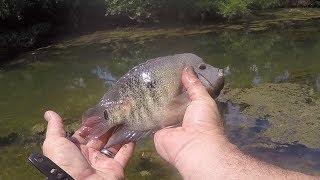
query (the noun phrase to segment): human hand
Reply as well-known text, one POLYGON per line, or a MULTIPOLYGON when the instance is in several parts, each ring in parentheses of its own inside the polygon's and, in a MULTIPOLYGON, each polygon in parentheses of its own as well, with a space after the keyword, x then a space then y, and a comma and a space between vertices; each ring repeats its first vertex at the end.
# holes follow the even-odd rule
POLYGON ((224 134, 218 109, 216 104, 194 73, 192 69, 188 68, 183 71, 182 78, 182 82, 187 91, 189 97, 191 101, 186 110, 183 121, 182 127, 162 129, 155 134, 154 139, 157 152, 166 160, 171 164, 177 168, 184 178, 187 178, 191 176, 198 175, 203 178, 200 174, 203 170, 207 177, 211 175, 207 170, 211 168, 207 165, 216 166, 211 160, 225 148, 222 147, 226 145, 233 147, 228 141, 224 134))
MULTIPOLYGON (((182 82, 187 91, 189 97, 191 101, 186 110, 184 117, 183 122, 181 127, 163 129, 157 132, 154 137, 155 145, 157 152, 167 161, 177 168, 184 178, 190 177, 195 172, 199 173, 203 170, 208 170, 208 164, 213 164, 209 160, 217 151, 221 149, 220 146, 229 143, 224 135, 219 113, 216 103, 210 96, 201 82, 194 73, 192 69, 188 68, 184 70, 182 77, 182 82)), ((209 176, 208 172, 205 173, 209 176)))
POLYGON ((114 158, 110 158, 100 152, 100 151, 106 143, 110 136, 110 134, 104 134, 101 138, 86 142, 79 134, 81 130, 76 131, 72 138, 72 142, 66 137, 66 133, 63 126, 63 122, 60 116, 54 112, 48 110, 44 116, 48 123, 46 135, 46 138, 43 144, 43 154, 50 159, 75 179, 124 179, 124 169, 133 153, 134 147, 133 143, 123 145, 118 151, 114 158))
POLYGON ((182 82, 187 91, 189 97, 191 101, 186 110, 182 125, 182 127, 162 129, 155 133, 154 140, 156 149, 160 156, 177 168, 184 179, 317 179, 320 177, 314 177, 291 171, 282 169, 273 165, 262 162, 243 153, 234 145, 229 142, 224 134, 224 132, 220 118, 219 112, 216 104, 194 73, 192 69, 188 68, 184 70, 182 77, 182 82))

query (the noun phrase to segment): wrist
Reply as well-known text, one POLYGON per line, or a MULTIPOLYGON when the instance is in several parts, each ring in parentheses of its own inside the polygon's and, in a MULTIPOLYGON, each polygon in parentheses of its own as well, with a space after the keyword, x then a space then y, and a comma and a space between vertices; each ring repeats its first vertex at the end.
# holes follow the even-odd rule
POLYGON ((229 154, 233 154, 238 151, 236 147, 232 144, 224 136, 218 137, 217 136, 213 137, 199 138, 193 145, 189 146, 189 149, 182 152, 178 155, 176 161, 175 166, 184 179, 212 179, 213 177, 217 177, 217 173, 222 170, 226 169, 225 167, 227 162, 227 158, 229 154), (221 167, 223 164, 223 168, 221 167))
POLYGON ((239 150, 236 146, 232 144, 226 139, 221 139, 218 141, 214 141, 215 144, 208 142, 204 141, 203 145, 192 149, 194 153, 187 156, 184 154, 179 157, 185 157, 184 159, 178 160, 175 166, 178 170, 184 179, 190 180, 197 179, 277 179, 315 179, 314 177, 301 174, 301 173, 284 170, 269 164, 264 163, 256 160, 246 155, 239 150), (204 145, 210 143, 210 146, 204 145))

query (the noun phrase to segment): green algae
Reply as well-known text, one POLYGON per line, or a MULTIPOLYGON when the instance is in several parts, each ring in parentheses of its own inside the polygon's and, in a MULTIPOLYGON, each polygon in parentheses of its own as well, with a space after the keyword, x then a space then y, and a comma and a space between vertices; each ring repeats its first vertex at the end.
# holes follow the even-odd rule
POLYGON ((138 144, 138 145, 135 151, 134 155, 131 160, 126 171, 126 179, 134 179, 132 180, 139 179, 144 179, 148 180, 155 179, 162 179, 175 180, 182 179, 177 170, 168 163, 166 162, 157 154, 153 144, 153 140, 152 138, 148 138, 142 143, 144 144, 138 144))
POLYGON ((315 94, 312 88, 292 83, 285 83, 277 84, 268 83, 246 89, 231 89, 226 95, 232 102, 241 104, 244 103, 248 105, 242 112, 243 114, 247 116, 250 121, 260 117, 267 117, 268 121, 270 122, 271 126, 259 135, 269 138, 273 142, 284 144, 291 144, 298 143, 314 149, 320 148, 320 139, 318 138, 320 133, 320 101, 315 94))
POLYGON ((36 151, 40 152, 41 149, 37 145, 33 144, 29 144, 26 146, 12 146, 2 147, 0 150, 1 155, 0 158, 0 162, 6 165, 1 166, 1 172, 0 179, 9 179, 7 180, 14 179, 41 179, 45 178, 43 175, 28 162, 27 158, 31 153, 36 151))
POLYGON ((32 127, 31 132, 31 134, 40 134, 45 132, 46 128, 46 124, 42 123, 37 123, 39 124, 36 124, 32 127))

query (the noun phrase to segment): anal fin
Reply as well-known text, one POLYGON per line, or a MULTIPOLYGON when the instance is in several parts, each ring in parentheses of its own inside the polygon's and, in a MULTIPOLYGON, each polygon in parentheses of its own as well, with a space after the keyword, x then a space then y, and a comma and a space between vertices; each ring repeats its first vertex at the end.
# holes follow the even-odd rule
POLYGON ((154 133, 154 129, 143 131, 131 130, 127 127, 125 126, 121 126, 114 132, 105 146, 105 148, 108 148, 116 145, 120 145, 125 144, 131 142, 135 142, 140 140, 154 133))

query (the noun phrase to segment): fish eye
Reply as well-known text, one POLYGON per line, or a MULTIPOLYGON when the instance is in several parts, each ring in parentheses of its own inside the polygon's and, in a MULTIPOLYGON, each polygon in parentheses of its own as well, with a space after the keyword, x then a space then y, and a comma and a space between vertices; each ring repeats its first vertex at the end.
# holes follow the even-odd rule
POLYGON ((203 64, 199 66, 200 71, 201 70, 205 70, 206 69, 206 65, 203 64))

